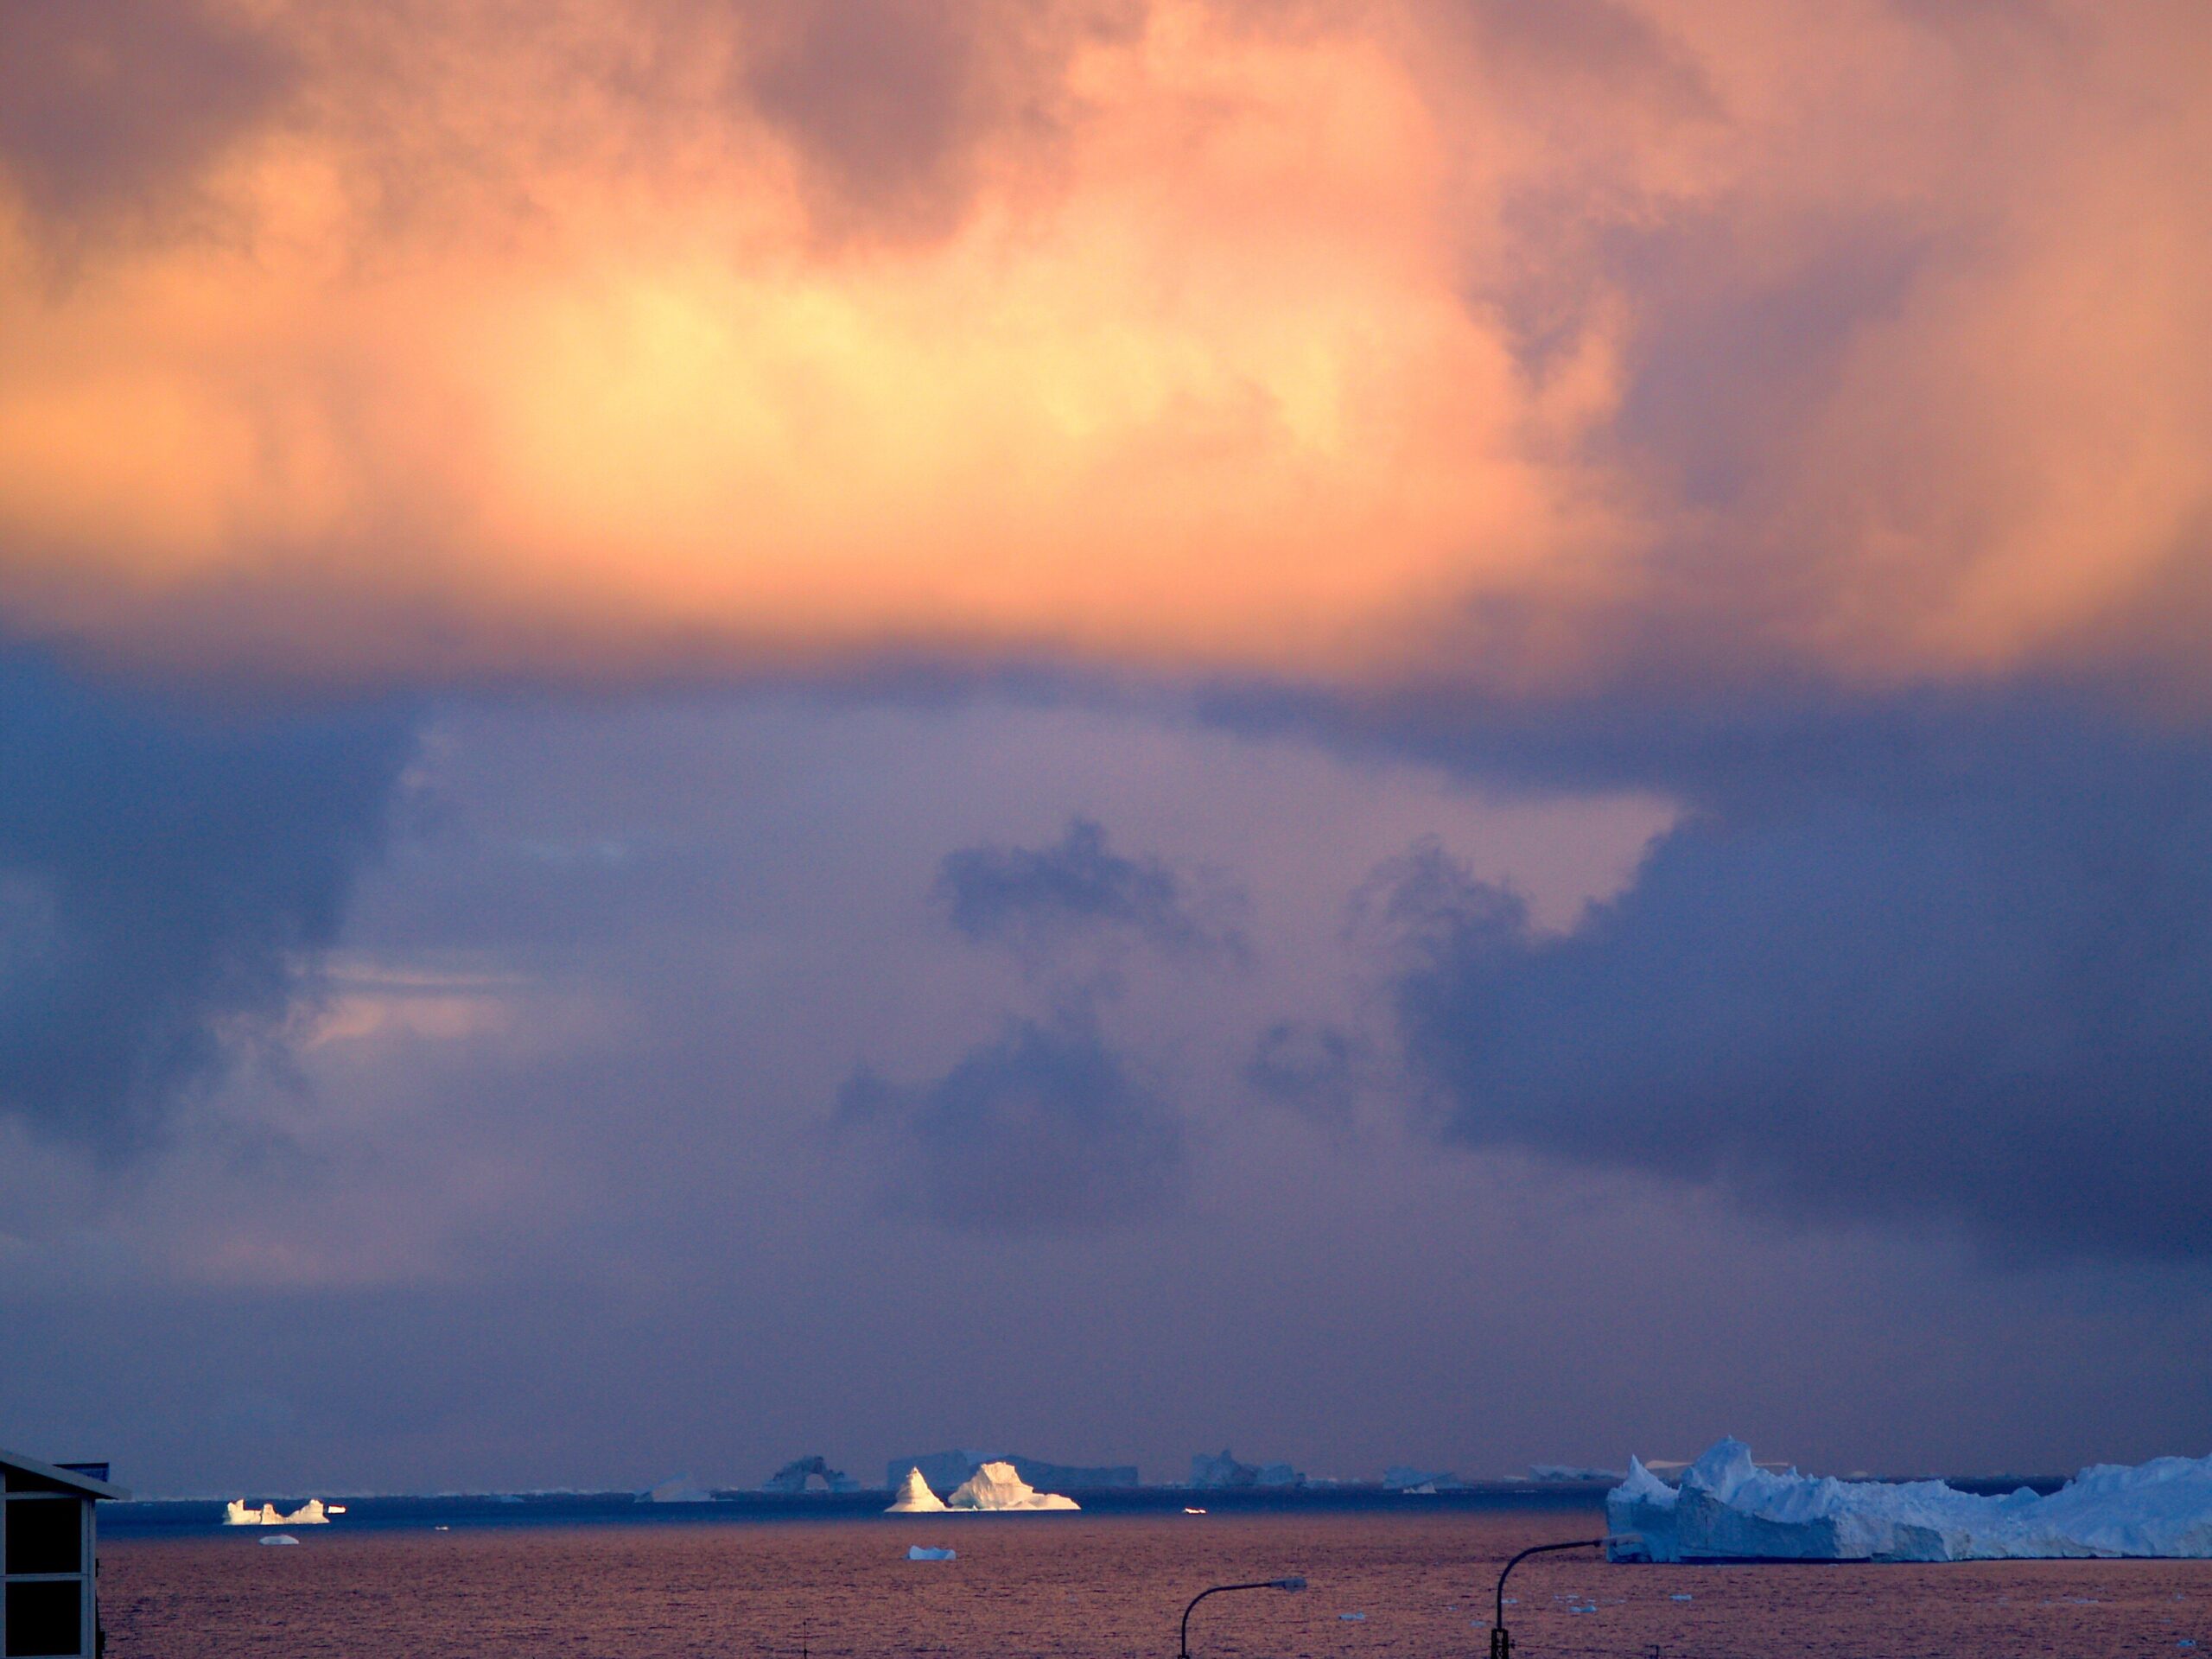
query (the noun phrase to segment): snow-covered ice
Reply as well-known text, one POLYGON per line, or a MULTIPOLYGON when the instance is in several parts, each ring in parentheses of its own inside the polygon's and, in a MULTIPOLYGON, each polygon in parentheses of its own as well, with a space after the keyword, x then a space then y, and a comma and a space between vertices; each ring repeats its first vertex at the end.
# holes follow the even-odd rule
POLYGON ((1073 1500, 1059 1494, 1039 1493, 1023 1481, 1011 1463, 995 1461, 985 1463, 945 1501, 949 1510, 1077 1510, 1080 1506, 1073 1500))
POLYGON ((886 1513, 938 1513, 944 1511, 946 1506, 931 1488, 918 1467, 910 1467, 893 1502, 887 1509, 886 1513))
POLYGON ((1637 1460, 1606 1499, 1610 1532, 1640 1535, 1641 1542, 1612 1545, 1613 1560, 1671 1561, 1758 1559, 1936 1561, 2019 1558, 2212 1557, 2212 1459, 2161 1458, 2139 1465, 2094 1465, 2046 1497, 2024 1486, 2004 1496, 1983 1497, 1960 1491, 1943 1482, 1843 1481, 1761 1470, 1742 1442, 1724 1438, 1688 1467, 1678 1487, 1669 1487, 1637 1460))

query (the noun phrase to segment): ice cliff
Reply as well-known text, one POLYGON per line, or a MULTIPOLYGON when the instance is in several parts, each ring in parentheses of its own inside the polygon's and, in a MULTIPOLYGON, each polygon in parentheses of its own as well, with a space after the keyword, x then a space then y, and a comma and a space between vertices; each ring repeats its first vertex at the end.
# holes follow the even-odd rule
POLYGON ((1613 1560, 1675 1561, 1758 1559, 1929 1561, 2053 1557, 2212 1557, 2212 1459, 2161 1458, 2137 1466, 2094 1465, 2047 1497, 2024 1487, 2005 1496, 1982 1497, 1960 1491, 1943 1482, 1843 1481, 1761 1470, 1742 1442, 1724 1438, 1685 1470, 1679 1486, 1669 1486, 1633 1459, 1626 1479, 1606 1497, 1610 1532, 1641 1535, 1641 1543, 1613 1545, 1613 1560))
POLYGON ((985 1462, 976 1473, 950 1494, 944 1507, 953 1510, 1076 1510, 1080 1506, 1071 1498, 1057 1494, 1038 1492, 1024 1482, 1012 1464, 1000 1461, 985 1462))
POLYGON ((944 1511, 947 1506, 937 1496, 922 1475, 918 1467, 910 1466, 904 1480, 899 1486, 893 1501, 887 1508, 885 1513, 936 1513, 944 1511))

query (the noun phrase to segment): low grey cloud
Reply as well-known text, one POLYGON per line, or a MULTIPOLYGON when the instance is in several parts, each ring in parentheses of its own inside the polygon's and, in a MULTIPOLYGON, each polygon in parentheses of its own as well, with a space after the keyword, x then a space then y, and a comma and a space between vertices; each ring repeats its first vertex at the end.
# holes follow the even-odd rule
POLYGON ((316 954, 335 939, 356 873, 381 845, 386 803, 413 741, 408 721, 387 710, 335 712, 269 720, 79 680, 36 653, 0 651, 0 1111, 47 1136, 112 1154, 159 1139, 181 1099, 221 1076, 240 1051, 277 1031, 312 979, 316 954))
POLYGON ((894 1084, 863 1069, 839 1091, 840 1126, 875 1136, 889 1173, 887 1190, 891 1198, 949 1228, 1030 1233, 1085 1230, 1141 1217, 1165 1208, 1181 1179, 1185 1143, 1179 1117, 1086 1020, 1065 1018, 1048 1022, 1012 1019, 996 1038, 972 1048, 943 1075, 917 1084, 894 1084))
POLYGON ((1218 886, 1205 886, 1177 873, 1155 855, 1124 856, 1110 849, 1104 829, 1093 819, 1071 818, 1060 842, 1033 849, 988 844, 955 850, 942 860, 934 890, 954 929, 970 942, 1007 946, 1032 965, 1046 961, 1081 940, 1143 944, 1165 954, 1243 961, 1249 950, 1238 920, 1242 896, 1218 886))
POLYGON ((1391 942, 1385 981, 1407 1058, 1445 1136, 1723 1185, 1768 1211, 1960 1224, 1998 1251, 2202 1259, 2212 1250, 2212 1203, 2196 1174, 2212 1160, 2212 746, 2199 734, 2108 721, 2078 697, 1866 709, 1775 709, 1732 728, 1679 721, 1671 748, 1637 752, 1576 721, 1472 744, 1536 771, 1599 768, 1669 778, 1693 810, 1650 847, 1632 885, 1564 936, 1538 933, 1516 893, 1477 880, 1432 845, 1379 872, 1364 900, 1377 935, 1391 942))

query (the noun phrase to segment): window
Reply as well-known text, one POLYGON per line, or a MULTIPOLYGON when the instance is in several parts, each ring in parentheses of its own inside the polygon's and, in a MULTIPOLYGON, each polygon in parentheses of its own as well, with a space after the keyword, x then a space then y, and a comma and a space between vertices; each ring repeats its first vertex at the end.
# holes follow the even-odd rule
POLYGON ((5 1571, 8 1575, 82 1573, 82 1534, 81 1502, 71 1497, 15 1497, 7 1502, 5 1546, 5 1571))
POLYGON ((83 1651, 81 1621, 82 1587, 80 1580, 9 1583, 6 1588, 5 1651, 8 1659, 41 1659, 48 1656, 76 1656, 83 1651))
POLYGON ((90 1567, 87 1560, 88 1505, 78 1496, 39 1489, 18 1475, 10 1474, 10 1488, 0 1503, 0 1659, 48 1659, 84 1654, 89 1619, 90 1567))

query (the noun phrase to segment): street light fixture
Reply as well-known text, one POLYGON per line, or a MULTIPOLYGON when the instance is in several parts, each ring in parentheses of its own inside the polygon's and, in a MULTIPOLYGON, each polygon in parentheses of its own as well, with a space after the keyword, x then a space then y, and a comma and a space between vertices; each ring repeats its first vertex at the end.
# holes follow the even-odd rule
POLYGON ((1538 1545, 1522 1550, 1507 1560, 1497 1585, 1494 1623, 1491 1636, 1490 1659, 1511 1659, 1512 1641, 1503 1620, 1503 1591, 1510 1573, 1520 1561, 1533 1554, 1588 1548, 1604 1548, 1611 1544, 1641 1544, 1641 1534, 1618 1534, 1599 1538, 1538 1545))
POLYGON ((1187 1640, 1191 1613, 1201 1601, 1212 1595, 1234 1592, 1274 1589, 1285 1592, 1302 1592, 1308 1586, 1303 1576, 1290 1576, 1270 1580, 1216 1586, 1203 1591, 1190 1602, 1182 1618, 1179 1659, 1190 1659, 1187 1640))

